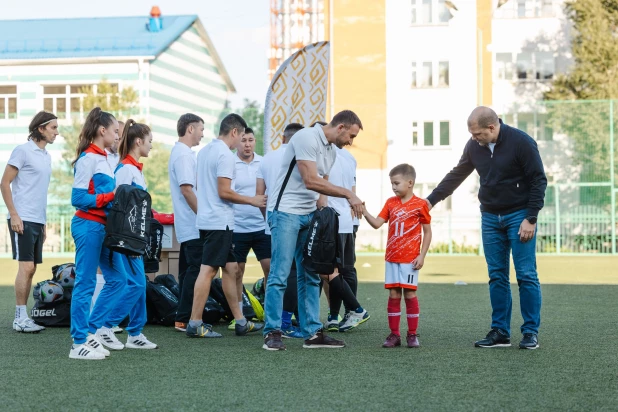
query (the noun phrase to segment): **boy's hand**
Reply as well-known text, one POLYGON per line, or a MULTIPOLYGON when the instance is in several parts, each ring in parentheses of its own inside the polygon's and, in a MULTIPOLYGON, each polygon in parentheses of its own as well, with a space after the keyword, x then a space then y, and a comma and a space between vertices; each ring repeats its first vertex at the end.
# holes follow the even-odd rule
POLYGON ((424 259, 422 256, 418 256, 412 263, 414 269, 416 270, 420 270, 424 265, 424 259))

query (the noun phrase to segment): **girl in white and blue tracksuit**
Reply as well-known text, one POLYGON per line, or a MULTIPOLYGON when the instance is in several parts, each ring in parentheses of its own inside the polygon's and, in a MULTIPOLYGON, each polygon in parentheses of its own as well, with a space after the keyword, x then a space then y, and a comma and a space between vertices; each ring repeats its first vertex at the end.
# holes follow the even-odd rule
MULTIPOLYGON (((146 278, 144 267, 143 257, 132 257, 125 255, 121 255, 127 279, 127 283, 116 306, 107 319, 104 325, 105 330, 97 334, 104 344, 112 349, 122 349, 122 345, 117 339, 110 328, 119 324, 129 314, 130 321, 126 329, 129 335, 125 347, 135 349, 156 349, 157 345, 151 342, 141 333, 146 321, 146 278)), ((116 187, 124 184, 131 185, 143 190, 148 190, 142 170, 143 164, 139 162, 140 157, 147 157, 152 147, 152 135, 149 127, 130 119, 126 122, 119 150, 120 161, 115 171, 116 187)))
POLYGON ((72 205, 77 209, 70 225, 76 248, 75 263, 76 279, 71 301, 71 334, 73 342, 69 357, 73 359, 100 360, 109 355, 94 334, 103 324, 114 307, 126 282, 126 276, 119 254, 113 254, 113 258, 110 262, 110 251, 103 246, 107 214, 112 204, 116 186, 113 172, 107 161, 105 148, 111 147, 118 138, 118 123, 114 116, 97 107, 89 113, 80 134, 77 151, 77 159, 73 162, 74 170, 74 181, 71 198, 72 205), (97 267, 101 268, 106 282, 91 313, 90 307, 96 284, 97 267))

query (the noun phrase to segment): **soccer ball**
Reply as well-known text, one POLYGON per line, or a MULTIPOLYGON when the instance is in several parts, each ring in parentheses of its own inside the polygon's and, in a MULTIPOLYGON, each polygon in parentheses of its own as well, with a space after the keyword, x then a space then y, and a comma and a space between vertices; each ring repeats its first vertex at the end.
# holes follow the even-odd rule
POLYGON ((257 298, 259 302, 263 304, 265 298, 264 279, 265 278, 262 278, 257 280, 253 286, 251 293, 257 298))
POLYGON ((34 299, 45 303, 49 303, 57 301, 63 298, 64 294, 64 291, 61 285, 54 281, 48 280, 40 282, 36 285, 34 289, 33 294, 34 299))
POLYGON ((53 276, 53 280, 59 284, 64 288, 70 288, 74 287, 75 281, 75 265, 71 263, 67 263, 60 266, 55 271, 53 276))

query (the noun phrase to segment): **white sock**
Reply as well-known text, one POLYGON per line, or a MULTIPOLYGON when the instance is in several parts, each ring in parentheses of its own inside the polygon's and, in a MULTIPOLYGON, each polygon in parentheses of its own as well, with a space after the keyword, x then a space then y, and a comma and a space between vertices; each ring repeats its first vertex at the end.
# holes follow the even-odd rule
POLYGON ((241 314, 243 314, 243 302, 242 301, 238 302, 238 303, 240 310, 241 314))
POLYGON ((17 320, 22 320, 28 318, 27 310, 27 306, 25 305, 16 305, 15 318, 17 320))

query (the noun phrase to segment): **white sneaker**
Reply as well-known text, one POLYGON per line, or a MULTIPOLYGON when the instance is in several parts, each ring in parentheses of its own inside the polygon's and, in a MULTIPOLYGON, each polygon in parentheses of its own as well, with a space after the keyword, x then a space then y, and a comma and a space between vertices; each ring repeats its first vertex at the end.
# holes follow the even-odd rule
POLYGON ((13 329, 16 331, 26 333, 37 333, 45 329, 45 327, 36 324, 32 319, 28 318, 18 320, 16 318, 13 322, 13 329))
POLYGON ((102 327, 96 331, 96 335, 97 339, 105 346, 113 350, 121 350, 124 348, 124 344, 119 341, 115 336, 114 332, 110 328, 102 327))
POLYGON ((114 334, 119 334, 123 333, 123 328, 121 328, 118 326, 112 326, 114 327, 110 328, 114 334))
POLYGON ((105 359, 105 355, 99 352, 86 344, 78 344, 80 345, 73 344, 69 354, 69 358, 73 359, 92 360, 101 360, 105 359))
POLYGON ((346 321, 339 327, 339 332, 344 332, 350 330, 367 321, 371 317, 365 309, 363 312, 359 313, 354 312, 350 312, 350 314, 346 321))
POLYGON ((126 347, 134 349, 158 349, 158 346, 152 342, 151 342, 142 334, 136 336, 128 336, 126 347))
POLYGON ((108 356, 110 356, 110 352, 103 347, 103 346, 96 336, 92 334, 89 334, 86 343, 84 344, 97 352, 102 354, 107 357, 108 356))

